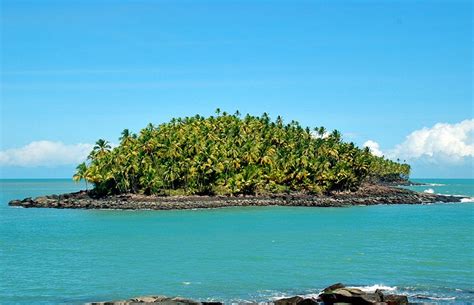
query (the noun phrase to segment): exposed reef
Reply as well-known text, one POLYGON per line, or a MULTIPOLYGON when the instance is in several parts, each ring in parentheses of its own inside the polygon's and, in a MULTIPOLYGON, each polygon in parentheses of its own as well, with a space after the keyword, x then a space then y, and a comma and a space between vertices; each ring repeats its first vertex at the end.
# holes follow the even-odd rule
POLYGON ((256 195, 246 196, 151 196, 136 194, 125 194, 102 197, 93 197, 90 192, 82 191, 67 194, 43 196, 34 198, 27 198, 20 200, 13 200, 9 202, 9 206, 18 206, 28 208, 47 208, 96 209, 112 209, 135 210, 147 209, 154 210, 193 209, 214 208, 240 206, 296 206, 319 207, 342 207, 360 205, 395 204, 419 204, 457 202, 461 202, 462 197, 415 192, 410 190, 379 184, 365 184, 356 191, 335 192, 324 195, 318 195, 302 193, 256 195))

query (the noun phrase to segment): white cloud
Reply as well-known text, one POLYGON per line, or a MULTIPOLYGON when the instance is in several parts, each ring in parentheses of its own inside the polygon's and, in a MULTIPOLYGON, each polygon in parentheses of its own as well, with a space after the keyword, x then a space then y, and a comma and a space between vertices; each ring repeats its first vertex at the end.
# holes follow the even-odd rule
MULTIPOLYGON (((408 135, 402 143, 397 145, 391 149, 384 150, 386 156, 392 159, 421 160, 438 163, 457 163, 465 159, 474 157, 474 119, 470 119, 455 124, 439 123, 430 128, 425 127, 414 131, 408 135)), ((379 156, 384 155, 378 143, 372 140, 368 140, 362 145, 369 148, 373 154, 379 156)))
POLYGON ((414 159, 425 158, 432 161, 438 162, 457 162, 467 157, 474 157, 474 142, 473 138, 474 130, 474 119, 470 119, 455 124, 439 123, 430 128, 426 127, 413 132, 406 137, 405 141, 398 145, 387 154, 391 157, 396 157, 406 159, 414 159))
POLYGON ((373 155, 381 157, 382 155, 383 157, 383 153, 380 149, 380 147, 378 143, 372 140, 367 140, 363 145, 363 147, 368 147, 373 155))
POLYGON ((24 167, 47 166, 55 166, 62 165, 77 164, 84 161, 93 147, 93 144, 81 143, 68 145, 61 142, 45 141, 34 141, 22 147, 4 150, 0 151, 0 166, 19 166, 24 167))

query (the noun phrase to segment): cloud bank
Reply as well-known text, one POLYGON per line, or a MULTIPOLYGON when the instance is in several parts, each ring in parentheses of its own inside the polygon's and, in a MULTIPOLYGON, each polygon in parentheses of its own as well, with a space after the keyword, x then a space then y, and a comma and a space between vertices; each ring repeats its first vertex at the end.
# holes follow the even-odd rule
POLYGON ((430 128, 424 128, 415 131, 408 135, 403 143, 396 146, 393 150, 389 152, 389 156, 392 155, 402 158, 413 159, 424 157, 436 161, 458 162, 467 157, 474 157, 474 142, 473 138, 474 130, 474 119, 466 120, 456 124, 439 123, 430 128))
POLYGON ((408 135, 402 143, 397 145, 392 149, 386 150, 384 154, 380 149, 378 142, 370 140, 364 143, 364 146, 368 146, 375 155, 383 154, 392 159, 398 158, 409 160, 425 159, 435 163, 458 163, 468 158, 474 157, 474 119, 469 119, 455 124, 439 123, 430 128, 427 127, 414 131, 408 135))
POLYGON ((84 161, 93 147, 93 144, 81 143, 68 145, 58 141, 34 141, 22 147, 4 150, 0 151, 0 166, 14 166, 25 167, 48 166, 55 166, 77 164, 84 161))

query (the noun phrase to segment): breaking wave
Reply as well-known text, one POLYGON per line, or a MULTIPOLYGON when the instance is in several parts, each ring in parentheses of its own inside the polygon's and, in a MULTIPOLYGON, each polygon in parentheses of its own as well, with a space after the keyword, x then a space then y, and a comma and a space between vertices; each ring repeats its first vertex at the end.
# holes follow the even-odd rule
POLYGON ((434 194, 434 190, 431 188, 427 189, 423 191, 425 193, 434 194))
POLYGON ((374 284, 376 285, 366 286, 352 286, 349 288, 354 288, 359 289, 363 291, 368 293, 372 293, 376 291, 376 290, 387 291, 391 292, 396 290, 398 288, 394 286, 387 286, 379 284, 374 284))

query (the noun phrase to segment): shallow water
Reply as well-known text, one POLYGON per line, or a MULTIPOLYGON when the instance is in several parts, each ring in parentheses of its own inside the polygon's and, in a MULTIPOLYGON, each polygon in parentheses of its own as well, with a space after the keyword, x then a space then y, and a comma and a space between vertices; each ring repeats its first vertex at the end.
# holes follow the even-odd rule
MULTIPOLYGON (((255 207, 178 211, 129 211, 28 209, 8 207, 7 202, 12 199, 77 190, 83 186, 66 180, 0 180, 0 303, 80 303, 96 300, 123 299, 138 295, 155 294, 178 295, 199 299, 240 300, 264 300, 283 295, 316 293, 322 288, 336 282, 357 286, 381 285, 396 288, 396 292, 444 299, 450 302, 474 302, 474 203, 418 205, 401 205, 340 208, 274 207, 255 207)), ((474 180, 441 180, 427 180, 430 185, 410 187, 421 191, 432 188, 434 192, 474 196, 474 180)))

